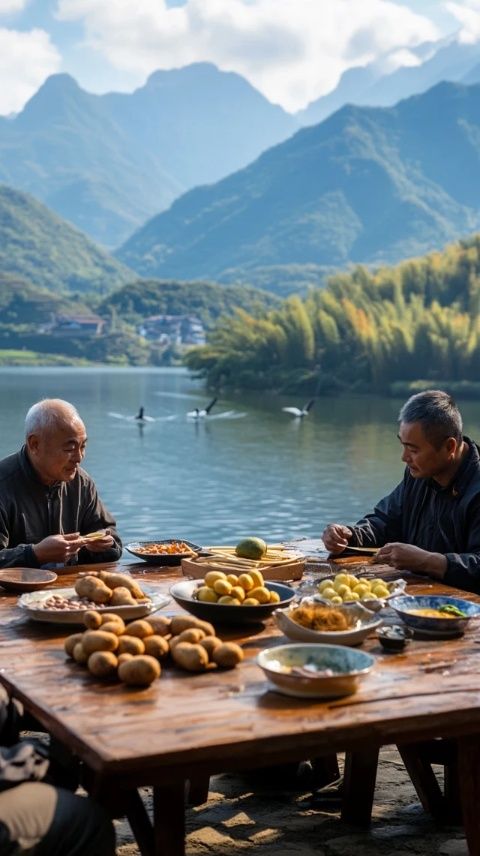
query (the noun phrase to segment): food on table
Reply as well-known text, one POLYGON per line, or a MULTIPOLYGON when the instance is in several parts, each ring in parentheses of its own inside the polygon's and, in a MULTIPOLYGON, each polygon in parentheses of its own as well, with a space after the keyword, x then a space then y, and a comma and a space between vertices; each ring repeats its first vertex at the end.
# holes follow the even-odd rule
POLYGON ((252 571, 242 573, 238 576, 232 573, 227 574, 221 571, 209 571, 192 596, 200 601, 232 606, 257 606, 261 604, 279 603, 280 599, 279 593, 269 590, 265 585, 263 576, 257 568, 252 571))
POLYGON ((332 579, 325 579, 320 582, 318 589, 322 597, 334 604, 338 604, 353 601, 362 601, 362 602, 381 599, 386 597, 391 593, 387 583, 381 578, 372 578, 358 577, 345 573, 339 573, 332 579))
POLYGON ((103 539, 106 535, 106 531, 104 530, 97 530, 99 531, 92 532, 85 535, 81 536, 83 540, 88 541, 93 541, 103 539))
POLYGON ((460 617, 464 618, 468 617, 464 612, 453 605, 445 605, 444 607, 436 608, 412 608, 404 610, 406 613, 423 617, 429 617, 443 619, 454 619, 460 617), (449 606, 450 609, 445 608, 449 606))
POLYGON ((196 555, 196 552, 188 545, 182 541, 174 541, 170 543, 153 542, 143 545, 139 545, 134 549, 140 554, 151 555, 170 554, 168 555, 187 554, 196 555))
POLYGON ((112 613, 102 613, 91 610, 85 614, 86 631, 69 636, 64 643, 64 649, 67 655, 81 665, 85 665, 93 676, 108 679, 117 678, 131 686, 148 686, 162 674, 160 664, 170 655, 174 663, 187 671, 198 672, 219 668, 234 668, 243 658, 243 650, 238 644, 223 641, 215 636, 215 631, 211 624, 189 615, 179 615, 172 618, 154 616, 150 619, 138 620, 126 624, 112 613))
POLYGON ((289 612, 289 617, 298 624, 306 628, 318 631, 325 631, 329 632, 342 631, 346 630, 352 626, 352 620, 338 609, 311 604, 309 604, 294 609, 289 612))
POLYGON ((374 557, 364 557, 359 555, 357 556, 349 556, 341 557, 330 559, 331 562, 341 565, 360 564, 364 565, 373 563, 374 557))
POLYGON ((239 542, 236 546, 235 551, 236 556, 253 560, 260 559, 267 553, 267 545, 264 540, 257 537, 248 537, 239 542))
POLYGON ((239 556, 236 552, 237 548, 225 546, 221 547, 214 547, 208 548, 208 556, 201 560, 208 564, 209 568, 224 572, 227 576, 239 574, 243 571, 250 573, 258 568, 260 573, 262 569, 288 565, 299 560, 298 554, 294 553, 289 549, 281 547, 276 548, 268 547, 265 553, 259 558, 250 558, 239 556))
POLYGON ((97 604, 105 604, 112 598, 112 590, 103 581, 96 577, 90 576, 85 576, 77 580, 75 584, 75 592, 81 597, 85 597, 87 600, 92 601, 97 604))
MULTIPOLYGON (((94 614, 88 617, 87 621, 93 622, 98 621, 95 617, 95 607, 108 605, 117 606, 124 605, 135 606, 137 603, 148 599, 136 581, 125 574, 103 571, 93 571, 79 577, 75 583, 75 591, 78 597, 66 598, 55 594, 41 603, 40 608, 52 610, 76 610, 87 607, 93 609, 94 614)), ((110 621, 118 621, 118 617, 111 612, 110 621)), ((91 625, 89 629, 98 629, 91 625)))

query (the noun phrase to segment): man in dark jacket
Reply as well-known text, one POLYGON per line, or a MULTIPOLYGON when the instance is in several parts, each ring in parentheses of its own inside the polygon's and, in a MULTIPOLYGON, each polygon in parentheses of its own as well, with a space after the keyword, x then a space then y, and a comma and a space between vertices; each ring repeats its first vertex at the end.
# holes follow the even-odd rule
POLYGON ((330 523, 322 535, 326 547, 333 554, 339 554, 350 546, 379 546, 376 561, 386 563, 398 569, 412 570, 468 591, 480 592, 480 460, 478 446, 462 433, 462 419, 456 404, 446 392, 430 390, 411 397, 400 410, 398 436, 403 449, 402 459, 407 464, 403 480, 391 493, 380 501, 373 511, 352 527, 330 523))
POLYGON ((58 399, 45 399, 32 406, 25 417, 25 444, 20 451, 0 461, 0 567, 13 566, 39 567, 46 564, 87 563, 116 561, 120 556, 122 551, 121 541, 115 530, 115 521, 100 501, 93 480, 79 465, 84 457, 87 440, 85 426, 73 405, 58 399), (104 532, 91 540, 84 537, 99 530, 104 532))

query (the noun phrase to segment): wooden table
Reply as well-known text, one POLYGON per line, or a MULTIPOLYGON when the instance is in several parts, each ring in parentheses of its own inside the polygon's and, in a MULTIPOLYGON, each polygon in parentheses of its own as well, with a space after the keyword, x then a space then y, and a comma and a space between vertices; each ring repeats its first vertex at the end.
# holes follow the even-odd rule
MULTIPOLYGON (((154 831, 146 834, 142 821, 130 818, 142 853, 184 856, 184 797, 186 781, 226 771, 240 770, 341 751, 352 752, 361 765, 363 754, 387 744, 403 744, 435 737, 449 737, 458 740, 461 798, 468 844, 472 856, 480 856, 480 671, 480 629, 473 621, 464 637, 448 641, 413 641, 402 655, 384 655, 374 635, 363 646, 378 657, 376 665, 354 696, 326 702, 288 698, 269 690, 263 674, 253 659, 260 649, 285 641, 271 621, 247 634, 227 634, 243 644, 247 660, 234 670, 193 675, 166 667, 160 680, 145 690, 130 689, 121 684, 96 681, 84 668, 64 659, 62 640, 68 631, 63 626, 40 624, 27 620, 15 606, 16 596, 0 595, 0 680, 51 733, 90 767, 96 789, 135 791, 140 786, 153 785, 154 831)), ((146 583, 156 582, 165 592, 180 573, 177 569, 149 570, 141 563, 127 567, 146 583)), ((412 577, 411 593, 445 593, 480 600, 474 596, 412 577)), ((71 585, 74 577, 61 576, 56 585, 71 585)))

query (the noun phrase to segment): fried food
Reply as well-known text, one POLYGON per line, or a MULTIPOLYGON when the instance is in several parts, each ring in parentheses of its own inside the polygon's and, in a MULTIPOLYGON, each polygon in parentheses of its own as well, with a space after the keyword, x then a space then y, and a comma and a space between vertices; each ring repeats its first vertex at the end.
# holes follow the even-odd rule
POLYGON ((344 613, 339 610, 328 607, 324 607, 311 604, 296 608, 290 613, 290 617, 297 623, 306 628, 318 631, 326 631, 330 632, 347 630, 351 625, 349 618, 344 613))

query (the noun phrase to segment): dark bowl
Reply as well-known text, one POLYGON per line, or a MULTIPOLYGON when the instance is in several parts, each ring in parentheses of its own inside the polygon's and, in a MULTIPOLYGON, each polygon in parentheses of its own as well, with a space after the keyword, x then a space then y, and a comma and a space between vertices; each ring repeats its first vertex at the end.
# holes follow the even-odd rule
POLYGON ((166 553, 146 554, 138 551, 138 547, 149 546, 156 544, 168 544, 181 541, 186 544, 196 553, 200 552, 202 548, 195 544, 185 539, 176 538, 168 539, 160 539, 132 542, 126 545, 124 548, 137 557, 150 564, 169 566, 180 565, 183 558, 192 558, 192 553, 178 553, 172 554, 166 553))
POLYGON ((413 631, 405 625, 385 625, 376 630, 376 634, 384 650, 390 652, 397 652, 403 650, 413 636, 413 631))
POLYGON ((261 604, 257 606, 236 606, 200 601, 192 597, 193 593, 199 586, 199 580, 186 580, 175 584, 170 589, 170 594, 179 605, 192 614, 215 625, 219 624, 244 625, 263 621, 267 618, 277 609, 287 607, 295 596, 295 591, 288 586, 279 583, 265 582, 265 587, 271 591, 277 592, 280 597, 280 602, 265 604, 261 604))
POLYGON ((57 579, 57 574, 49 570, 24 567, 15 567, 11 568, 5 568, 0 570, 0 585, 5 589, 14 591, 29 592, 45 588, 57 579))

